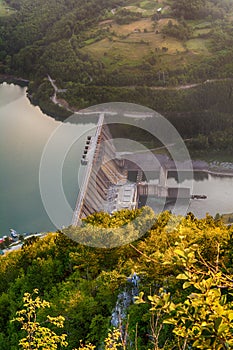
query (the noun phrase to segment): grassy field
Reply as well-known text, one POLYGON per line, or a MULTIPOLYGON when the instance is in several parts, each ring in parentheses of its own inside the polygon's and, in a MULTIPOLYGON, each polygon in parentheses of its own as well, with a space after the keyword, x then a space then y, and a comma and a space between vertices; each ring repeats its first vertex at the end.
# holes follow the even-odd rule
POLYGON ((141 63, 146 56, 150 55, 153 52, 158 52, 157 51, 162 54, 162 47, 167 47, 168 49, 166 55, 166 62, 170 62, 174 66, 173 60, 175 55, 177 65, 181 63, 179 53, 184 53, 185 49, 182 43, 177 40, 173 38, 168 37, 164 38, 160 34, 156 35, 155 33, 136 33, 131 35, 127 39, 123 40, 110 41, 110 40, 106 38, 100 41, 94 43, 83 48, 82 50, 91 54, 95 57, 100 59, 109 66, 123 66, 121 65, 134 66, 141 63))
POLYGON ((142 13, 144 17, 145 16, 149 16, 153 15, 153 14, 158 7, 158 4, 156 7, 156 3, 151 5, 151 2, 148 1, 147 8, 145 8, 145 6, 146 0, 145 2, 141 3, 145 5, 140 5, 140 7, 136 6, 125 6, 124 8, 132 12, 142 13), (149 5, 150 2, 150 7, 149 5))
POLYGON ((149 19, 143 19, 129 24, 121 25, 114 23, 112 24, 111 31, 114 31, 117 35, 121 36, 122 35, 128 35, 133 33, 135 29, 139 29, 142 33, 143 32, 145 28, 148 32, 154 31, 154 25, 153 27, 154 22, 149 19))
POLYGON ((102 58, 103 61, 109 65, 113 64, 122 65, 126 60, 129 65, 129 62, 133 64, 138 63, 138 61, 141 61, 148 51, 148 47, 144 44, 132 43, 130 44, 126 42, 117 42, 109 41, 109 39, 104 39, 100 41, 86 47, 81 50, 89 52, 90 53, 97 58, 102 58))
POLYGON ((179 52, 185 51, 185 49, 181 41, 178 40, 174 38, 166 36, 161 35, 163 34, 147 33, 136 33, 138 34, 133 34, 130 38, 132 42, 139 42, 142 40, 150 44, 148 46, 150 50, 154 51, 158 48, 160 51, 164 47, 168 48, 167 54, 172 54, 179 52))
POLYGON ((144 0, 146 1, 142 1, 140 4, 140 8, 147 10, 153 10, 158 7, 158 5, 157 1, 152 1, 144 0))
MULTIPOLYGON (((112 26, 108 28, 112 34, 112 40, 106 38, 94 43, 88 42, 89 45, 83 48, 82 50, 89 53, 98 58, 101 58, 105 64, 113 64, 117 62, 118 65, 123 65, 125 61, 128 65, 134 65, 153 52, 161 54, 164 47, 168 48, 166 55, 172 55, 186 52, 184 44, 180 41, 174 38, 155 33, 155 25, 153 20, 149 19, 143 19, 124 25, 120 25, 114 22, 105 21, 100 23, 99 26, 112 26)), ((169 19, 162 19, 156 23, 156 29, 160 32, 163 26, 166 25, 169 19)), ((174 24, 177 21, 173 20, 174 24)))
POLYGON ((195 29, 193 33, 193 37, 197 37, 204 36, 210 33, 211 31, 211 29, 209 28, 205 28, 201 29, 195 29))
POLYGON ((145 18, 128 24, 120 25, 111 20, 100 22, 99 26, 103 28, 104 27, 109 27, 110 31, 115 32, 116 35, 120 36, 125 35, 129 35, 134 33, 135 29, 141 31, 141 34, 145 30, 148 32, 155 32, 155 30, 161 32, 162 28, 171 20, 173 24, 177 24, 177 20, 170 18, 160 19, 160 20, 156 22, 151 20, 151 18, 145 18))
POLYGON ((114 19, 114 16, 110 19, 100 22, 96 28, 96 34, 101 29, 106 30, 106 38, 96 41, 93 36, 85 42, 86 46, 82 47, 82 51, 90 54, 95 58, 102 60, 106 68, 110 71, 117 67, 126 68, 140 66, 153 55, 157 56, 158 69, 169 70, 182 68, 192 63, 198 64, 204 57, 210 55, 208 33, 212 30, 212 24, 205 20, 188 21, 188 23, 193 29, 193 34, 191 39, 186 41, 182 41, 162 33, 163 27, 167 25, 169 21, 172 21, 173 25, 178 24, 177 20, 171 17, 158 20, 154 20, 151 15, 146 16, 145 11, 151 11, 156 14, 156 9, 160 7, 164 8, 168 5, 162 0, 143 0, 140 2, 131 3, 131 6, 127 6, 128 10, 143 13, 143 18, 132 22, 128 24, 117 24, 114 19))
POLYGON ((13 13, 14 11, 14 10, 9 8, 3 0, 0 0, 0 16, 7 16, 13 13))
POLYGON ((124 7, 123 8, 128 10, 132 12, 144 13, 147 11, 139 7, 135 6, 126 6, 124 7))
POLYGON ((186 43, 187 49, 191 51, 195 54, 207 54, 209 53, 208 46, 209 41, 205 39, 200 38, 197 38, 189 40, 186 43))

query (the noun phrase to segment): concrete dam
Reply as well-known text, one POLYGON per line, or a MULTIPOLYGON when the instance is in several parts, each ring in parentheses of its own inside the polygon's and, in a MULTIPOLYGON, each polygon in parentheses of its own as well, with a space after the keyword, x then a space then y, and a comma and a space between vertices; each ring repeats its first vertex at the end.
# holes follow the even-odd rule
POLYGON ((109 128, 104 119, 104 113, 100 113, 94 136, 87 136, 81 160, 81 165, 84 171, 83 180, 78 196, 71 224, 75 226, 79 225, 80 220, 95 212, 104 211, 110 213, 123 209, 134 209, 138 207, 140 197, 171 198, 186 198, 190 199, 190 189, 178 187, 170 188, 166 186, 168 170, 165 165, 158 162, 151 168, 153 164, 152 158, 156 157, 149 152, 141 153, 127 153, 119 153, 116 149, 109 128), (145 177, 145 173, 152 171, 157 171, 159 175, 157 180, 149 180, 145 177), (132 182, 129 175, 132 172, 136 173, 136 177, 132 182))

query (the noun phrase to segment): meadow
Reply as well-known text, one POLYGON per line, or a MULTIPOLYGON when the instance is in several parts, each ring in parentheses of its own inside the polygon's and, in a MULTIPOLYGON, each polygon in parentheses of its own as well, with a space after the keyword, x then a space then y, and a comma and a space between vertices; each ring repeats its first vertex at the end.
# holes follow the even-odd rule
POLYGON ((4 0, 0 0, 0 14, 1 18, 3 16, 7 16, 11 14, 13 14, 11 13, 15 11, 14 10, 10 8, 9 7, 5 2, 4 0))
POLYGON ((93 31, 90 39, 86 40, 82 51, 91 55, 91 57, 101 60, 107 69, 111 71, 118 67, 128 69, 128 67, 139 67, 152 58, 156 61, 156 65, 159 69, 170 71, 175 69, 184 68, 188 64, 198 62, 211 54, 209 33, 211 32, 211 23, 205 20, 201 21, 188 21, 188 25, 192 28, 192 36, 186 40, 182 40, 163 33, 163 29, 169 22, 173 25, 179 25, 177 19, 167 16, 155 19, 152 15, 147 13, 156 7, 162 6, 163 2, 144 1, 136 6, 132 5, 125 8, 132 12, 140 12, 143 17, 126 24, 120 24, 112 17, 106 20, 99 22, 94 32, 93 31), (98 36, 101 30, 102 36, 98 36))

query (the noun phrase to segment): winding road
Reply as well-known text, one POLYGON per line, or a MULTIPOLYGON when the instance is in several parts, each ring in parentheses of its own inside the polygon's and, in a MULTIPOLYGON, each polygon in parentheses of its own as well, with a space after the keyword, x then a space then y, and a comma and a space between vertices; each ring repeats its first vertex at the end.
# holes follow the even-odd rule
MULTIPOLYGON (((208 79, 203 82, 174 86, 147 86, 145 87, 151 90, 185 90, 194 88, 202 85, 209 84, 217 82, 232 81, 233 83, 233 78, 221 78, 217 79, 208 79)), ((71 109, 71 108, 65 100, 61 100, 57 98, 57 93, 67 92, 67 89, 59 89, 55 83, 55 80, 50 77, 50 75, 47 75, 48 79, 53 87, 54 89, 54 94, 51 98, 51 99, 53 103, 62 107, 71 112, 77 112, 78 110, 71 109)), ((121 86, 121 88, 132 89, 139 87, 143 87, 144 86, 134 85, 131 85, 127 86, 121 86)), ((90 80, 91 81, 92 81, 92 77, 89 76, 90 80)))

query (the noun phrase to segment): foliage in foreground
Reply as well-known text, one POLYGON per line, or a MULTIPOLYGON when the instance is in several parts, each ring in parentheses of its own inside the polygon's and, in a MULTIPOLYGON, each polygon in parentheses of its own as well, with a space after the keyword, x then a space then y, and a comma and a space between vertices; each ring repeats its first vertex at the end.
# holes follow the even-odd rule
MULTIPOLYGON (((65 347, 68 345, 66 341, 65 342, 66 334, 57 335, 56 333, 47 327, 41 326, 37 319, 37 310, 41 308, 43 309, 50 307, 50 304, 44 300, 41 300, 39 296, 37 296, 34 301, 29 293, 25 293, 23 298, 24 304, 24 309, 17 311, 17 317, 12 321, 17 321, 21 323, 21 329, 26 332, 26 336, 20 340, 19 345, 25 350, 38 349, 42 348, 47 349, 56 350, 58 344, 65 347)), ((52 317, 48 315, 46 322, 47 322, 59 328, 63 328, 64 324, 64 317, 60 316, 56 317, 52 317)), ((34 290, 34 294, 38 294, 38 290, 34 290)))
MULTIPOLYGON (((59 348, 59 343, 63 348, 68 346, 66 339, 67 335, 65 334, 58 335, 49 328, 41 325, 37 320, 38 312, 40 309, 49 308, 51 304, 37 296, 33 300, 33 296, 29 293, 25 293, 23 298, 24 304, 24 309, 17 311, 17 317, 12 320, 21 323, 21 329, 25 331, 26 336, 19 341, 19 346, 24 350, 55 350, 59 348)), ((120 330, 114 329, 109 332, 107 337, 104 342, 105 344, 104 349, 106 350, 111 349, 116 350, 120 345, 119 341, 120 337, 120 330)), ((52 317, 47 314, 47 320, 45 321, 59 328, 63 328, 65 319, 63 316, 52 317)), ((95 346, 91 344, 83 345, 81 341, 81 344, 78 350, 91 350, 95 349, 95 346)), ((38 290, 34 289, 34 294, 38 294, 38 290)))
MULTIPOLYGON (((189 293, 182 302, 173 301, 173 296, 162 287, 157 294, 147 297, 151 304, 150 311, 153 320, 151 337, 154 350, 165 349, 194 349, 233 349, 233 303, 232 299, 233 291, 233 276, 223 271, 219 265, 219 259, 220 253, 218 250, 217 259, 214 265, 205 261, 199 251, 196 245, 186 249, 182 241, 184 237, 181 237, 181 241, 178 243, 173 256, 168 260, 163 262, 164 265, 177 264, 183 267, 183 273, 177 274, 176 279, 184 281, 183 286, 184 290, 189 289, 189 293), (171 331, 174 333, 174 340, 167 346, 164 344, 160 347, 160 336, 165 325, 172 325, 171 331)), ((48 302, 42 301, 38 296, 34 301, 28 292, 24 297, 24 309, 17 312, 18 317, 14 319, 22 324, 21 329, 26 330, 27 336, 20 340, 19 345, 25 350, 37 349, 56 350, 58 342, 66 348, 68 345, 65 334, 57 335, 48 328, 42 326, 36 321, 37 309, 51 306, 48 302)), ((126 328, 116 329, 108 333, 108 337, 104 341, 104 349, 132 349, 128 335, 128 323, 126 328)), ((63 328, 64 324, 64 316, 53 317, 47 316, 48 321, 58 327, 63 328)), ((91 344, 83 345, 82 342, 79 350, 93 350, 97 347, 91 344)), ((135 298, 138 305, 146 302, 143 299, 143 291, 139 296, 135 298)), ((137 349, 137 337, 135 347, 137 349)), ((36 289, 35 293, 39 293, 36 289)))
MULTIPOLYGON (((185 299, 180 302, 174 302, 171 293, 161 287, 158 294, 148 297, 151 304, 151 312, 155 314, 156 320, 156 326, 154 329, 154 339, 155 349, 159 349, 159 338, 163 325, 172 325, 171 329, 174 335, 174 342, 179 349, 187 349, 191 347, 193 349, 233 349, 233 297, 233 275, 225 272, 219 265, 219 252, 215 264, 209 263, 205 261, 198 250, 198 246, 194 245, 189 248, 184 248, 181 242, 175 251, 175 256, 169 261, 164 261, 163 264, 179 263, 183 268, 183 273, 177 275, 175 279, 184 281, 183 286, 183 290, 189 289, 189 293, 185 299)), ((143 303, 143 292, 137 299, 137 303, 143 303)))
MULTIPOLYGON (((152 226, 144 236, 133 243, 110 249, 93 248, 76 243, 61 233, 48 234, 45 238, 31 240, 20 250, 12 252, 0 258, 0 350, 19 350, 19 340, 25 338, 25 330, 20 329, 19 322, 10 322, 18 311, 26 308, 21 304, 24 293, 32 294, 34 289, 39 288, 39 297, 48 301, 50 305, 49 314, 52 319, 58 315, 64 318, 64 329, 59 329, 49 322, 43 323, 47 318, 46 309, 39 308, 36 320, 42 327, 47 327, 59 336, 66 334, 67 350, 78 348, 82 339, 82 344, 91 344, 97 348, 103 345, 111 323, 111 315, 116 305, 119 293, 132 293, 132 285, 127 278, 135 272, 140 276, 139 290, 145 297, 139 299, 147 302, 131 303, 127 310, 128 317, 121 319, 121 329, 127 329, 127 348, 147 350, 152 349, 178 349, 185 346, 195 349, 201 348, 194 338, 197 333, 205 348, 216 349, 221 345, 213 342, 213 332, 208 346, 208 333, 212 326, 221 333, 222 346, 232 347, 229 337, 232 333, 232 305, 231 286, 232 282, 233 234, 232 227, 224 225, 219 218, 214 219, 208 215, 203 219, 196 219, 191 213, 184 217, 176 217, 165 211, 156 217, 151 213, 152 226), (208 304, 214 298, 213 307, 217 309, 212 314, 208 304), (172 323, 176 322, 179 329, 172 323), (185 289, 181 286, 185 283, 185 289), (146 296, 152 296, 150 300, 146 296)), ((96 213, 96 221, 100 227, 106 223, 106 218, 96 213)), ((119 213, 119 225, 123 224, 125 215, 127 221, 132 214, 119 213)), ((116 216, 113 223, 108 217, 107 227, 116 227, 116 216)), ((90 218, 89 224, 95 224, 95 215, 90 218)))

